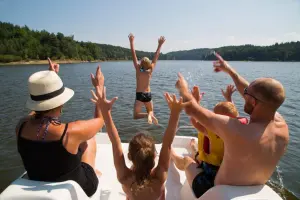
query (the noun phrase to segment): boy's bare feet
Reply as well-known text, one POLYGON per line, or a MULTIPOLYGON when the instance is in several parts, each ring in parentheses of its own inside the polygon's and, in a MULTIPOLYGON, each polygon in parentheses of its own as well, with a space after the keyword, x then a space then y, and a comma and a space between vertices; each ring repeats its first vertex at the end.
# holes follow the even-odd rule
POLYGON ((156 117, 154 116, 153 112, 150 112, 148 115, 148 123, 150 124, 155 123, 153 124, 158 125, 158 121, 156 117))

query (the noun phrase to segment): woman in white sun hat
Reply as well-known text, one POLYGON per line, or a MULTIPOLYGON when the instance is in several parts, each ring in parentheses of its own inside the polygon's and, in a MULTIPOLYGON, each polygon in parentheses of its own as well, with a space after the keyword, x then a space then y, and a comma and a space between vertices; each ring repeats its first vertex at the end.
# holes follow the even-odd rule
MULTIPOLYGON (((69 180, 74 180, 80 185, 88 196, 92 196, 98 188, 98 180, 95 167, 96 147, 95 135, 103 126, 104 122, 100 110, 96 105, 94 119, 77 121, 64 124, 59 119, 63 105, 73 97, 74 91, 68 88, 64 87, 63 82, 57 74, 60 66, 49 59, 49 70, 36 72, 29 77, 28 84, 30 96, 25 106, 32 111, 28 116, 20 120, 16 128, 18 150, 22 158, 23 163, 30 179, 33 180, 51 182, 57 182, 69 180)), ((98 66, 96 77, 91 75, 93 86, 98 86, 98 78, 101 72, 98 66)))

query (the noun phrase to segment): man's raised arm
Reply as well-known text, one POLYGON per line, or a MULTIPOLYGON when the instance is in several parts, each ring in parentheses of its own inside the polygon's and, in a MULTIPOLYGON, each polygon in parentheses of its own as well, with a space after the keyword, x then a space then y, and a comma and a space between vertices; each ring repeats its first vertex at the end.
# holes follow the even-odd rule
POLYGON ((233 80, 235 84, 237 89, 244 99, 244 90, 249 84, 247 80, 245 79, 234 70, 219 54, 215 53, 215 57, 216 56, 218 60, 214 62, 214 71, 217 72, 218 72, 222 71, 230 75, 233 80))
POLYGON ((231 117, 216 114, 209 110, 199 105, 193 96, 190 92, 188 88, 188 85, 183 76, 180 73, 178 74, 179 78, 176 84, 176 87, 183 98, 184 102, 190 102, 185 106, 185 110, 186 114, 193 118, 197 121, 199 121, 201 125, 217 134, 217 135, 223 139, 230 137, 230 135, 225 133, 231 132, 232 134, 231 135, 235 132, 233 127, 235 127, 238 123, 234 121, 234 119, 229 118, 231 117))
POLYGON ((154 68, 159 57, 161 48, 164 42, 165 42, 165 38, 166 37, 162 36, 158 39, 158 46, 154 56, 152 60, 152 68, 154 68))
POLYGON ((130 46, 132 55, 132 59, 134 64, 134 67, 137 69, 139 65, 138 66, 138 62, 134 46, 134 36, 131 32, 128 37, 130 42, 130 46))

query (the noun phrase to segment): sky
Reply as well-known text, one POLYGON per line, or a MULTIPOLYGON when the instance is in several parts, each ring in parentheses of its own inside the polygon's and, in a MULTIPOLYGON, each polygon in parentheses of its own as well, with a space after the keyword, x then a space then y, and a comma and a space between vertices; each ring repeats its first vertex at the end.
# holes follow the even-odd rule
POLYGON ((300 41, 300 0, 159 0, 79 0, 0 0, 0 21, 13 23, 21 26, 26 25, 31 29, 44 30, 55 33, 60 32, 66 35, 74 35, 74 40, 110 44, 129 48, 128 34, 132 32, 135 36, 135 45, 137 50, 155 51, 157 47, 157 38, 162 35, 167 38, 161 52, 166 52, 199 48, 212 48, 230 45, 252 44, 257 45, 269 45, 278 42, 300 41))

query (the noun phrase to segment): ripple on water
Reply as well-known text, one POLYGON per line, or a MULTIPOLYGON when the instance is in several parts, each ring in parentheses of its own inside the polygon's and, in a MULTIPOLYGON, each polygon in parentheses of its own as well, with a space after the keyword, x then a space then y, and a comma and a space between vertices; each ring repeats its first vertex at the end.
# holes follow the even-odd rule
MULTIPOLYGON (((133 120, 133 106, 135 98, 135 72, 131 62, 109 62, 101 63, 101 67, 104 74, 108 98, 118 96, 119 98, 115 104, 112 115, 120 134, 122 141, 129 141, 137 132, 144 131, 153 136, 157 142, 161 142, 165 130, 168 123, 169 113, 168 107, 164 99, 163 92, 178 93, 174 86, 177 79, 177 73, 180 72, 186 77, 190 86, 196 85, 200 86, 201 91, 206 92, 201 105, 211 109, 218 102, 223 100, 220 89, 225 88, 227 84, 234 84, 230 77, 223 73, 213 73, 211 62, 189 61, 159 61, 155 70, 151 83, 154 105, 154 110, 159 120, 160 125, 156 126, 147 124, 146 120, 133 120)), ((249 62, 232 62, 231 64, 236 68, 239 73, 251 81, 258 77, 263 77, 267 76, 275 78, 282 82, 285 87, 287 99, 279 111, 285 118, 289 126, 290 132, 290 142, 286 153, 279 163, 281 182, 275 172, 273 178, 273 183, 279 183, 279 187, 283 186, 300 197, 300 164, 299 134, 300 130, 299 115, 298 110, 300 106, 299 102, 300 96, 299 80, 300 72, 299 63, 249 62)), ((19 118, 29 112, 24 107, 27 97, 27 81, 29 76, 36 71, 47 69, 45 65, 38 66, 1 67, 0 70, 1 99, 0 104, 1 109, 0 116, 0 128, 1 132, 0 137, 0 175, 1 179, 7 181, 1 185, 0 191, 10 183, 13 176, 8 176, 9 172, 16 172, 12 169, 19 168, 22 164, 16 148, 14 128, 19 118)), ((65 85, 75 91, 74 97, 64 106, 62 120, 66 122, 81 119, 88 119, 93 117, 94 106, 89 100, 91 96, 90 91, 92 88, 90 81, 90 73, 94 73, 98 64, 90 63, 84 63, 82 64, 61 65, 61 70, 60 74, 65 85)), ((233 96, 234 101, 238 108, 241 115, 245 115, 243 108, 244 103, 237 92, 233 96)), ((184 114, 181 115, 180 125, 189 125, 189 118, 184 114)), ((197 132, 181 131, 177 135, 191 135, 196 136, 197 132)), ((281 191, 285 196, 287 192, 281 191)))

